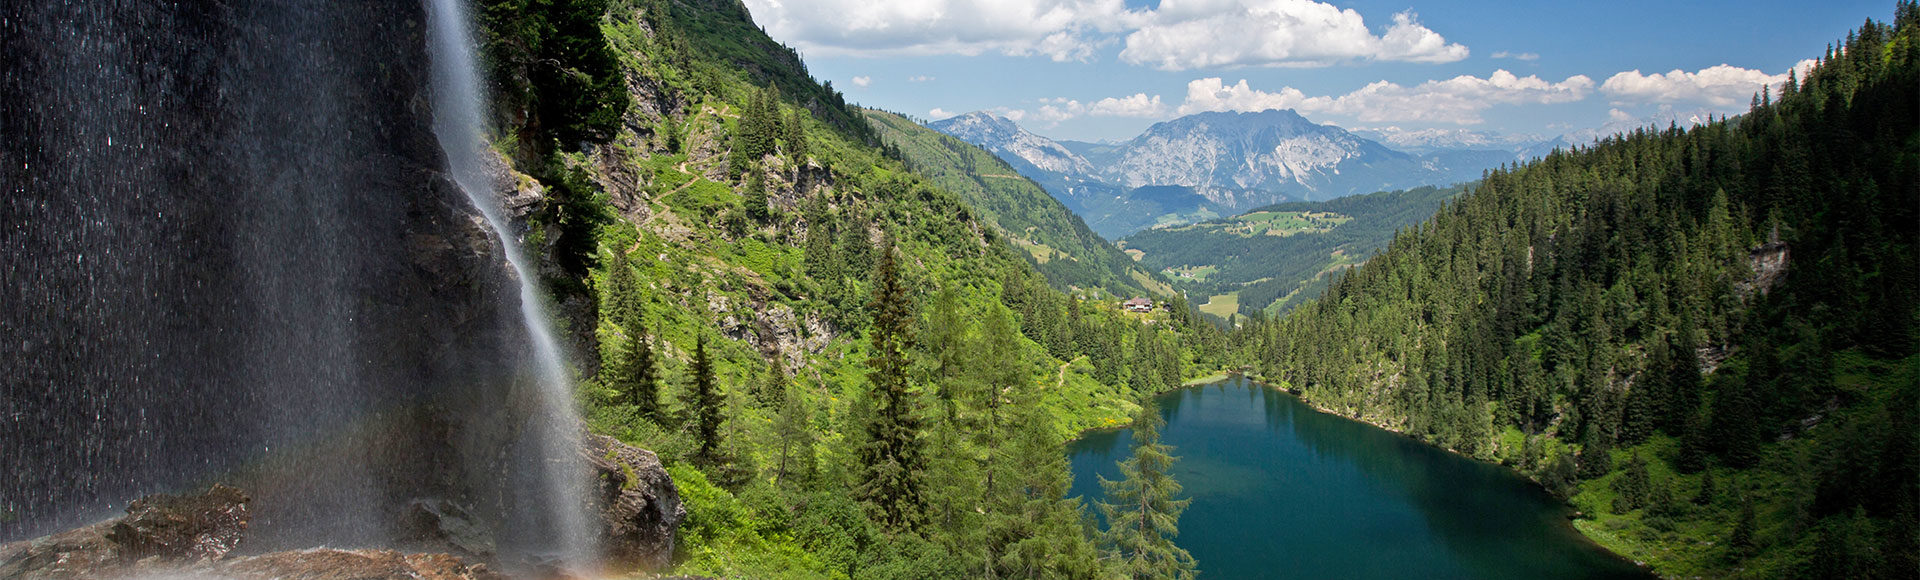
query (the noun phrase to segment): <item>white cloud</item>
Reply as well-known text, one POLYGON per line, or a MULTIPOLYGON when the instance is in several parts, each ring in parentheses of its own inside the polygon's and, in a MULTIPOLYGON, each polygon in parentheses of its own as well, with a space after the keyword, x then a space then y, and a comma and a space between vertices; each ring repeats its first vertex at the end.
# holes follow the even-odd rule
POLYGON ((1516 53, 1507 51, 1496 51, 1491 56, 1496 59, 1506 59, 1508 58, 1525 61, 1533 61, 1538 60, 1539 55, 1535 53, 1525 52, 1516 53))
POLYGON ((1088 106, 1087 113, 1092 116, 1130 117, 1137 118, 1158 118, 1166 115, 1168 109, 1162 104, 1160 95, 1149 96, 1143 93, 1137 93, 1131 96, 1116 98, 1110 97, 1099 100, 1088 106))
POLYGON ((1045 55, 1056 61, 1087 59, 1107 35, 1121 31, 1119 22, 1128 12, 1122 0, 886 0, 744 0, 756 22, 760 23, 773 37, 794 44, 808 53, 837 55, 944 54, 974 55, 991 52, 1013 55, 1045 55))
MULTIPOLYGON (((1643 74, 1638 70, 1623 72, 1614 75, 1601 84, 1601 91, 1608 94, 1614 104, 1657 103, 1665 104, 1684 103, 1704 104, 1721 110, 1748 104, 1753 96, 1761 90, 1774 90, 1787 79, 1786 74, 1770 75, 1758 70, 1742 68, 1721 64, 1692 73, 1677 69, 1666 73, 1643 74)), ((1805 60, 1792 67, 1802 76, 1814 61, 1805 60)))
POLYGON ((1610 108, 1606 122, 1598 127, 1577 130, 1561 135, 1567 142, 1577 145, 1585 145, 1611 135, 1626 133, 1636 130, 1651 128, 1660 130, 1672 125, 1687 129, 1704 123, 1710 118, 1720 118, 1726 116, 1712 109, 1702 108, 1678 110, 1669 105, 1662 105, 1650 114, 1643 116, 1617 108, 1610 108))
POLYGON ((1452 62, 1467 58, 1468 49, 1419 24, 1413 12, 1396 13, 1383 33, 1376 35, 1357 12, 1314 0, 1161 0, 1159 8, 1132 10, 1119 0, 744 0, 757 21, 775 38, 794 44, 810 54, 875 56, 880 55, 977 54, 1042 55, 1056 61, 1086 61, 1102 48, 1124 41, 1121 61, 1172 70, 1212 66, 1322 66, 1357 60, 1452 62))
POLYGON ((909 82, 929 82, 935 80, 935 77, 927 75, 917 75, 908 78, 909 82))
POLYGON ((1222 79, 1215 77, 1189 81, 1187 97, 1177 111, 1180 116, 1201 112, 1220 111, 1252 112, 1273 109, 1301 109, 1307 98, 1302 92, 1291 87, 1284 87, 1278 92, 1268 92, 1252 89, 1244 78, 1231 86, 1224 85, 1222 79))
POLYGON ((930 120, 940 120, 956 116, 959 113, 950 112, 938 107, 935 107, 929 111, 928 116, 930 120))
POLYGON ((1255 111, 1284 108, 1346 116, 1365 122, 1409 122, 1475 124, 1483 122, 1480 113, 1496 105, 1547 104, 1574 102, 1585 98, 1595 83, 1585 75, 1575 75, 1555 84, 1535 76, 1519 77, 1505 70, 1497 70, 1486 78, 1464 75, 1444 80, 1432 80, 1410 87, 1382 80, 1341 96, 1309 96, 1290 86, 1271 93, 1251 88, 1244 79, 1229 87, 1219 77, 1190 80, 1186 101, 1177 110, 1182 115, 1207 111, 1255 111))
POLYGON ((854 85, 861 88, 865 88, 870 86, 872 81, 871 77, 867 76, 854 76, 851 80, 854 85))
POLYGON ((1437 63, 1464 60, 1469 52, 1464 45, 1447 43, 1442 36, 1420 25, 1411 12, 1398 13, 1384 35, 1374 36, 1358 12, 1311 0, 1163 0, 1158 11, 1143 13, 1138 19, 1145 24, 1128 34, 1120 58, 1126 62, 1169 70, 1215 67, 1256 66, 1314 67, 1358 60, 1381 60, 1437 63))
POLYGON ((1129 96, 1105 98, 1089 103, 1063 97, 1038 99, 1039 106, 1030 110, 1003 107, 993 110, 1003 116, 1015 121, 1030 120, 1040 127, 1053 127, 1064 121, 1084 116, 1107 117, 1164 118, 1169 111, 1159 96, 1138 93, 1129 96))

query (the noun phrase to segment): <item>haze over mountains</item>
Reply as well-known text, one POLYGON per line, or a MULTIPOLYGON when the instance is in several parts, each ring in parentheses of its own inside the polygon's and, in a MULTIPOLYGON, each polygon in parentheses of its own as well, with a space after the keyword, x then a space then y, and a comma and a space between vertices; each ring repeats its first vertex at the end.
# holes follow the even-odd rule
POLYGON ((1484 170, 1539 155, 1566 144, 1565 140, 1458 130, 1403 131, 1393 128, 1351 131, 1332 125, 1316 124, 1291 110, 1279 109, 1251 113, 1213 112, 1195 114, 1155 124, 1133 139, 1113 145, 1054 140, 1026 131, 1012 120, 980 110, 931 123, 927 126, 991 150, 1079 214, 1098 233, 1112 239, 1158 225, 1182 224, 1230 215, 1259 206, 1288 201, 1323 200, 1351 195, 1426 185, 1445 185, 1478 179, 1484 170))

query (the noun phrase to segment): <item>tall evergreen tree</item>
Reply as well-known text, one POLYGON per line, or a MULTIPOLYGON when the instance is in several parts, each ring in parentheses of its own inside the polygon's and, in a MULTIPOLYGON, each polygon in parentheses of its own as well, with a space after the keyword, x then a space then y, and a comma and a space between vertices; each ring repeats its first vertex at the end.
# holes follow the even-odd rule
POLYGON ((786 152, 797 169, 805 167, 810 150, 804 123, 804 116, 800 109, 794 109, 783 125, 785 132, 782 138, 786 152))
POLYGON ((660 373, 655 358, 651 342, 637 314, 631 314, 626 329, 628 337, 617 375, 621 382, 619 390, 628 404, 635 407, 639 416, 657 424, 664 421, 663 412, 660 403, 660 373))
POLYGON ((1099 504, 1108 526, 1105 539, 1125 576, 1134 580, 1193 579, 1198 572, 1192 555, 1172 542, 1178 531, 1178 519, 1192 499, 1174 499, 1182 488, 1169 472, 1177 457, 1171 455, 1172 447, 1160 443, 1158 430, 1165 423, 1149 397, 1136 417, 1133 427, 1133 456, 1120 463, 1121 481, 1099 480, 1107 499, 1099 504))
POLYGON ((896 529, 912 529, 920 523, 923 515, 922 481, 926 462, 921 453, 920 426, 913 395, 909 390, 910 355, 914 339, 912 333, 915 320, 913 299, 900 275, 898 261, 889 236, 880 246, 878 262, 874 268, 872 299, 867 306, 873 322, 869 333, 872 351, 867 359, 869 387, 867 397, 872 407, 872 415, 865 427, 866 437, 858 453, 864 472, 857 488, 858 495, 873 508, 877 521, 896 529))
POLYGON ((706 348, 707 338, 703 335, 697 339, 693 363, 690 371, 693 376, 693 388, 689 396, 690 427, 697 443, 694 459, 696 463, 709 467, 721 464, 720 428, 723 420, 722 411, 723 398, 717 387, 713 365, 706 348))
POLYGON ((631 312, 639 308, 637 283, 624 248, 613 248, 613 258, 608 265, 603 303, 602 319, 624 324, 631 312))
POLYGON ((761 167, 759 163, 748 163, 743 191, 743 202, 748 216, 757 222, 763 223, 769 220, 771 216, 771 210, 767 188, 761 167))

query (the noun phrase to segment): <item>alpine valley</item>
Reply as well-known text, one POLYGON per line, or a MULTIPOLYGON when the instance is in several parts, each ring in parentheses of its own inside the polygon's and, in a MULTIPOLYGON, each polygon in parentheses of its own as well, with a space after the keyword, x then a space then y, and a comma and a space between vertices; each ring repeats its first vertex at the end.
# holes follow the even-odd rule
POLYGON ((1228 216, 1257 207, 1287 201, 1326 200, 1351 195, 1431 185, 1446 186, 1479 179, 1485 170, 1520 161, 1565 144, 1562 139, 1509 138, 1489 133, 1432 133, 1371 131, 1364 134, 1396 141, 1397 150, 1372 138, 1331 125, 1313 123, 1292 110, 1272 109, 1258 112, 1211 112, 1194 114, 1155 124, 1138 136, 1120 143, 1057 142, 1025 130, 1005 117, 988 112, 973 112, 929 123, 929 127, 991 150, 1081 215, 1098 234, 1116 239, 1146 228, 1175 225, 1228 216))

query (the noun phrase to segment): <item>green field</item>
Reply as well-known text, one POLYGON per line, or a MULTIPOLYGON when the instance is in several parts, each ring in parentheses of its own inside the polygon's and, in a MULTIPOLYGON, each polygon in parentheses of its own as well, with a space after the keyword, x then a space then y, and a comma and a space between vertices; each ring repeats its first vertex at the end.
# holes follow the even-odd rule
POLYGON ((1219 268, 1209 265, 1204 266, 1171 268, 1162 271, 1163 275, 1171 279, 1184 279, 1198 281, 1205 281, 1207 277, 1217 272, 1219 268))
POLYGON ((1233 314, 1237 313, 1239 304, 1237 292, 1212 296, 1209 302, 1199 307, 1201 311, 1224 319, 1233 314))

